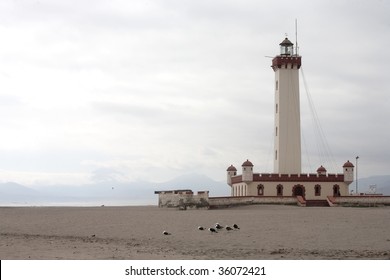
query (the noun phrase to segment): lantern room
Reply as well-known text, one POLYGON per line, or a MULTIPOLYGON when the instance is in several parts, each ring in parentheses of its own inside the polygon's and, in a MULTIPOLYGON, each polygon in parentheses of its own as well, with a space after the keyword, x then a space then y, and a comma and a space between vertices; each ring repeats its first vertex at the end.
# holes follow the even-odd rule
POLYGON ((280 46, 280 54, 283 56, 289 56, 293 55, 293 43, 287 38, 285 38, 283 42, 279 44, 280 46))

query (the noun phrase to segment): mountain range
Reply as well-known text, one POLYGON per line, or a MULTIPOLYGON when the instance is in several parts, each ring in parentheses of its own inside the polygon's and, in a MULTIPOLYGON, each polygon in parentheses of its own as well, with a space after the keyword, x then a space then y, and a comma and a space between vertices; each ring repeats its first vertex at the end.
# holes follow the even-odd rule
POLYGON ((123 183, 114 180, 91 184, 81 185, 51 185, 28 187, 12 182, 0 183, 0 205, 101 205, 157 205, 157 195, 153 192, 161 190, 184 189, 191 189, 193 192, 206 190, 210 191, 210 196, 226 196, 230 194, 228 185, 224 182, 218 182, 204 175, 198 174, 186 174, 168 181, 160 183, 156 183, 144 181, 130 182, 123 183))
MULTIPOLYGON (((77 186, 65 185, 52 185, 29 187, 18 184, 14 182, 0 183, 0 205, 7 206, 26 206, 43 205, 54 206, 59 205, 69 206, 78 205, 82 206, 95 205, 157 205, 157 196, 154 192, 160 190, 185 189, 192 189, 194 192, 206 190, 210 191, 210 196, 230 196, 230 190, 226 182, 216 181, 204 175, 192 173, 180 176, 166 182, 158 183, 143 181, 123 183, 112 180, 100 183, 90 184, 77 186)), ((374 176, 358 179, 358 191, 361 193, 368 193, 374 191, 386 195, 390 195, 390 175, 374 176), (369 188, 369 186, 375 186, 375 188, 369 188)), ((350 185, 350 189, 355 191, 356 185, 356 181, 350 185)))

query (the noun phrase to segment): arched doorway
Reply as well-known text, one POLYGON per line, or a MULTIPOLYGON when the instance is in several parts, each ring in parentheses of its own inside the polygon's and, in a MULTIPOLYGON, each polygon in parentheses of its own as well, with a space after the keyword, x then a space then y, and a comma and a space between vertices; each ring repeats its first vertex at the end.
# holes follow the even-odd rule
POLYGON ((336 197, 340 196, 340 189, 339 184, 338 186, 337 184, 333 186, 333 196, 336 197))
POLYGON ((300 196, 305 197, 305 187, 301 185, 295 185, 292 190, 292 195, 295 196, 300 196))

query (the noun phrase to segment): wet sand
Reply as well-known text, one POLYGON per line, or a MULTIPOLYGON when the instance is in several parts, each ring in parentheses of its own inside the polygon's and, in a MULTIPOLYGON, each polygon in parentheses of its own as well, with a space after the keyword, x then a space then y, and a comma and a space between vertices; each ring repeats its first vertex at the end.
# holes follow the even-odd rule
POLYGON ((366 208, 355 208, 339 207, 329 208, 315 207, 309 208, 292 206, 270 205, 250 206, 216 210, 192 210, 182 211, 175 209, 163 209, 151 206, 107 207, 0 207, 0 259, 74 259, 78 260, 91 259, 204 259, 341 259, 390 259, 390 207, 366 208), (217 222, 224 226, 237 223, 241 229, 231 231, 221 230, 215 234, 197 229, 198 226, 211 227, 217 222), (162 235, 163 230, 169 231, 172 235, 162 235))

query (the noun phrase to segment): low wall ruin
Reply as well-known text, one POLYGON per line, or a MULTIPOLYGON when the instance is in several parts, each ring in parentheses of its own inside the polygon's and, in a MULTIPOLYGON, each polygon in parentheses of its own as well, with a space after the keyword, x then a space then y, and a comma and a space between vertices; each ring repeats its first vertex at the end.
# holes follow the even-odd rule
POLYGON ((195 194, 190 190, 170 190, 168 191, 156 191, 155 194, 158 194, 158 207, 174 208, 178 208, 183 210, 190 209, 200 209, 204 208, 209 209, 209 191, 199 191, 195 194))

